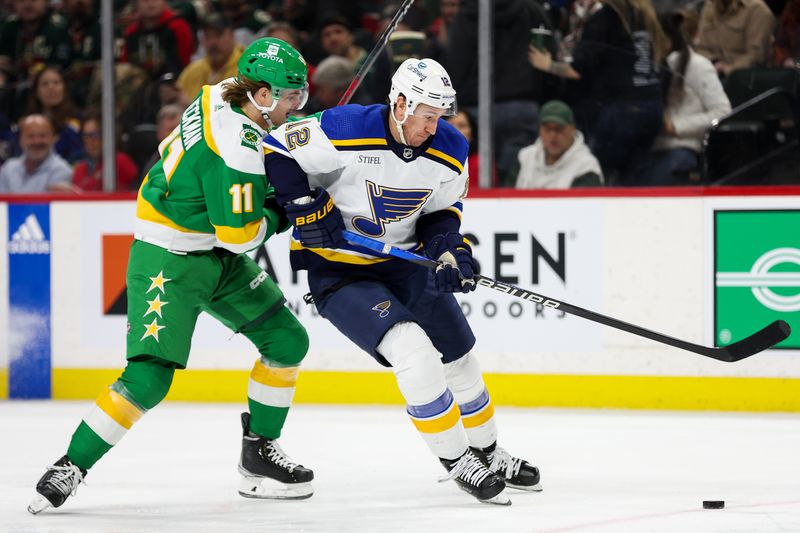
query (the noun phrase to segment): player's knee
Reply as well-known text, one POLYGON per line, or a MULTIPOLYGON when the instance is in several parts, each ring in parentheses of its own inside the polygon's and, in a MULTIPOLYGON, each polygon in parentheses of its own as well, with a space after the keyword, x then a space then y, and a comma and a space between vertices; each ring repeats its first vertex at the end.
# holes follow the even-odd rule
POLYGON ((133 401, 146 410, 152 409, 166 397, 171 385, 175 368, 173 363, 149 356, 139 356, 130 360, 118 381, 126 390, 133 401))
POLYGON ((393 326, 384 336, 377 349, 380 354, 390 363, 401 387, 416 397, 425 397, 441 393, 446 386, 440 352, 436 349, 427 335, 417 323, 411 322, 401 322, 393 326))
POLYGON ((284 307, 255 331, 243 332, 256 346, 263 357, 287 366, 297 366, 302 362, 309 348, 309 338, 305 329, 289 309, 284 307))
POLYGON ((444 367, 448 386, 452 390, 458 401, 469 401, 477 397, 484 392, 485 387, 478 360, 469 352, 457 360, 445 364, 444 367))

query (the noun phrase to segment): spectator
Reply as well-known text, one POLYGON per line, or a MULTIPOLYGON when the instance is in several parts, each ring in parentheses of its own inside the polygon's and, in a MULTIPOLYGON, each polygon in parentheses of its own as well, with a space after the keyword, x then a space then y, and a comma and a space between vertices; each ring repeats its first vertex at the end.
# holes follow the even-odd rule
POLYGON ((634 155, 648 150, 660 131, 663 121, 662 91, 656 67, 664 57, 666 50, 666 39, 657 19, 650 0, 603 0, 601 8, 588 18, 584 26, 582 35, 575 47, 572 63, 554 62, 549 54, 530 47, 529 56, 532 64, 538 69, 573 80, 581 80, 586 96, 579 103, 577 123, 586 134, 588 146, 600 162, 606 182, 613 185, 635 185, 635 177, 627 173, 634 155))
POLYGON ((518 157, 519 165, 516 187, 520 189, 562 189, 574 187, 588 187, 601 186, 603 182, 602 170, 598 161, 586 145, 582 134, 576 127, 574 115, 572 109, 562 101, 554 100, 542 105, 540 119, 539 136, 535 143, 521 150, 518 157))
POLYGON ((197 96, 203 85, 214 85, 225 79, 235 76, 237 72, 237 62, 241 56, 243 49, 235 40, 232 26, 230 22, 219 14, 211 14, 201 22, 201 35, 206 55, 188 65, 178 77, 176 85, 182 92, 183 102, 190 102, 197 96))
MULTIPOLYGON (((480 188, 479 158, 477 138, 476 135, 477 129, 474 117, 464 109, 460 109, 454 116, 444 119, 450 123, 465 137, 469 144, 469 148, 467 166, 469 177, 469 186, 473 188, 480 188)), ((497 176, 496 169, 492 164, 492 178, 490 181, 490 187, 497 185, 497 176)))
POLYGON ((98 18, 99 13, 93 9, 93 0, 64 0, 64 8, 73 54, 72 61, 69 68, 65 72, 65 77, 71 98, 81 108, 85 108, 89 92, 89 85, 95 68, 101 58, 101 30, 98 18))
MULTIPOLYGON (((347 59, 337 56, 330 56, 322 61, 315 70, 312 80, 315 89, 314 94, 303 109, 304 113, 311 114, 336 106, 350 84, 354 76, 352 65, 347 59)), ((364 95, 357 91, 350 103, 363 103, 364 95)))
POLYGON ((52 123, 46 116, 39 114, 25 116, 19 124, 22 155, 9 159, 0 169, 0 193, 37 193, 67 191, 72 191, 70 183, 72 170, 67 162, 53 151, 55 137, 52 123))
POLYGON ((681 30, 682 16, 677 13, 660 17, 662 26, 670 42, 670 52, 666 59, 671 74, 662 131, 655 141, 652 151, 643 155, 636 165, 634 171, 641 185, 671 185, 690 184, 690 174, 698 169, 703 137, 712 122, 730 112, 731 105, 714 68, 710 61, 693 50, 686 43, 681 30))
POLYGON ((800 67, 800 0, 788 0, 780 16, 774 48, 774 65, 790 68, 796 68, 800 67))
POLYGON ((455 18, 459 11, 459 0, 439 0, 439 15, 432 23, 429 30, 442 47, 446 47, 448 41, 450 29, 455 18))
POLYGON ((68 162, 73 164, 84 156, 84 149, 80 135, 80 120, 76 115, 74 106, 67 91, 64 77, 56 67, 46 67, 35 76, 28 100, 26 114, 39 113, 46 115, 52 123, 57 137, 54 148, 56 152, 68 162))
MULTIPOLYGON (((328 55, 340 56, 348 60, 351 64, 354 73, 358 71, 366 59, 368 54, 366 50, 355 43, 351 24, 345 17, 333 14, 327 17, 321 24, 319 28, 320 41, 323 49, 328 55)), ((390 88, 387 81, 391 79, 388 59, 385 54, 381 54, 376 61, 371 70, 365 77, 359 90, 365 93, 365 102, 376 103, 383 101, 390 88)))
POLYGON ((18 144, 16 126, 11 119, 11 107, 13 103, 14 91, 12 85, 10 71, 0 68, 0 166, 16 153, 18 144))
MULTIPOLYGON (((501 186, 513 187, 516 176, 512 172, 519 149, 534 142, 537 132, 539 102, 543 100, 545 92, 545 76, 531 67, 527 59, 527 52, 530 39, 530 28, 537 27, 551 28, 547 15, 539 4, 532 0, 498 0, 493 3, 494 31, 492 128, 493 132, 495 158, 501 186)), ((458 105, 477 115, 478 97, 478 0, 464 0, 451 28, 448 46, 446 66, 452 77, 452 84, 458 88, 458 105)))
POLYGON ((253 7, 250 2, 242 0, 219 0, 219 7, 224 17, 231 21, 235 40, 240 46, 245 47, 255 40, 257 34, 267 25, 272 21, 272 17, 266 12, 260 9, 253 7))
POLYGON ((697 51, 712 61, 721 76, 728 75, 731 71, 765 65, 769 61, 771 40, 775 26, 775 18, 770 9, 763 0, 707 0, 703 8, 695 47, 697 51))
MULTIPOLYGON (((182 114, 185 110, 184 106, 176 104, 167 104, 160 109, 157 114, 157 120, 156 137, 159 144, 174 130, 179 127, 182 114)), ((139 179, 133 188, 138 189, 144 178, 153 166, 160 160, 161 156, 160 152, 156 150, 151 157, 141 168, 139 179)))
MULTIPOLYGON (((98 117, 90 117, 82 125, 82 136, 86 151, 86 158, 75 165, 72 180, 75 187, 82 191, 103 191, 103 160, 102 147, 103 141, 101 123, 98 117)), ((116 156, 116 191, 123 191, 131 190, 138 176, 138 169, 135 164, 127 154, 117 151, 116 156)))
POLYGON ((64 17, 58 13, 49 11, 46 0, 17 0, 14 4, 15 15, 8 18, 3 24, 0 33, 0 67, 13 68, 19 81, 24 81, 33 75, 37 67, 47 64, 53 64, 65 67, 71 62, 71 47, 64 17))
POLYGON ((167 6, 166 0, 137 0, 137 20, 127 27, 124 32, 124 43, 120 58, 120 62, 130 62, 143 68, 152 76, 158 76, 166 72, 179 72, 189 64, 195 45, 193 34, 189 25, 167 6))

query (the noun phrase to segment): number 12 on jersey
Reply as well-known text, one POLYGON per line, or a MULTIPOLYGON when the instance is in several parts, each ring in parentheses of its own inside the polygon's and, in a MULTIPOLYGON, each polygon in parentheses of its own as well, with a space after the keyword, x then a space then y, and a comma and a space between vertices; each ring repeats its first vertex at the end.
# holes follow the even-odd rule
POLYGON ((244 204, 244 212, 248 213, 253 211, 252 190, 252 183, 248 182, 243 184, 235 184, 230 187, 229 192, 232 197, 232 212, 235 214, 240 214, 243 210, 242 208, 244 204))

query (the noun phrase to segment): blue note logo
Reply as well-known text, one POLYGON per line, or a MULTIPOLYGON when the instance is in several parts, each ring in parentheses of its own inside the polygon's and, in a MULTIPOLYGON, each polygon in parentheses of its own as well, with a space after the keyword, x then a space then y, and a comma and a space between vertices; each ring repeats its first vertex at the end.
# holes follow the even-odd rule
POLYGON ((360 216, 352 218, 353 226, 359 231, 366 235, 373 237, 382 237, 385 233, 385 224, 398 221, 408 217, 420 210, 432 193, 431 189, 403 189, 384 187, 377 185, 370 181, 366 181, 369 204, 371 209, 372 218, 360 216))
POLYGON ((37 218, 34 214, 30 214, 18 228, 12 236, 8 244, 8 252, 11 254, 50 254, 50 243, 47 239, 41 226, 37 218))
POLYGON ((371 310, 378 312, 379 318, 386 318, 389 314, 389 309, 391 305, 391 301, 387 300, 378 304, 374 306, 371 310))

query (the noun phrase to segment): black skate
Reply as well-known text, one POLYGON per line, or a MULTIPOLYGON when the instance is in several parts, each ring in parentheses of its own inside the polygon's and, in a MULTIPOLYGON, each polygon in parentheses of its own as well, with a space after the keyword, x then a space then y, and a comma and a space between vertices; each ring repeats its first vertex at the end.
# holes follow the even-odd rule
POLYGON ((313 493, 311 482, 314 476, 313 471, 295 463, 284 453, 275 439, 268 439, 250 432, 250 413, 242 413, 243 436, 241 457, 238 469, 242 477, 239 488, 239 495, 250 498, 277 499, 302 499, 310 497, 313 493))
POLYGON ((28 507, 28 511, 33 514, 37 514, 50 507, 59 508, 70 495, 75 495, 79 485, 87 474, 86 470, 81 469, 72 463, 66 455, 50 466, 36 485, 37 495, 28 507))
POLYGON ((503 493, 505 483, 501 476, 494 473, 479 459, 472 449, 468 449, 462 456, 455 460, 439 459, 444 467, 448 470, 449 474, 438 481, 442 482, 453 479, 461 489, 477 498, 480 502, 502 505, 510 505, 512 501, 503 493))
POLYGON ((508 487, 528 491, 534 491, 539 492, 543 490, 540 484, 540 474, 539 469, 521 458, 514 457, 495 443, 490 446, 481 450, 473 448, 477 455, 481 458, 491 471, 504 476, 505 482, 508 487))

